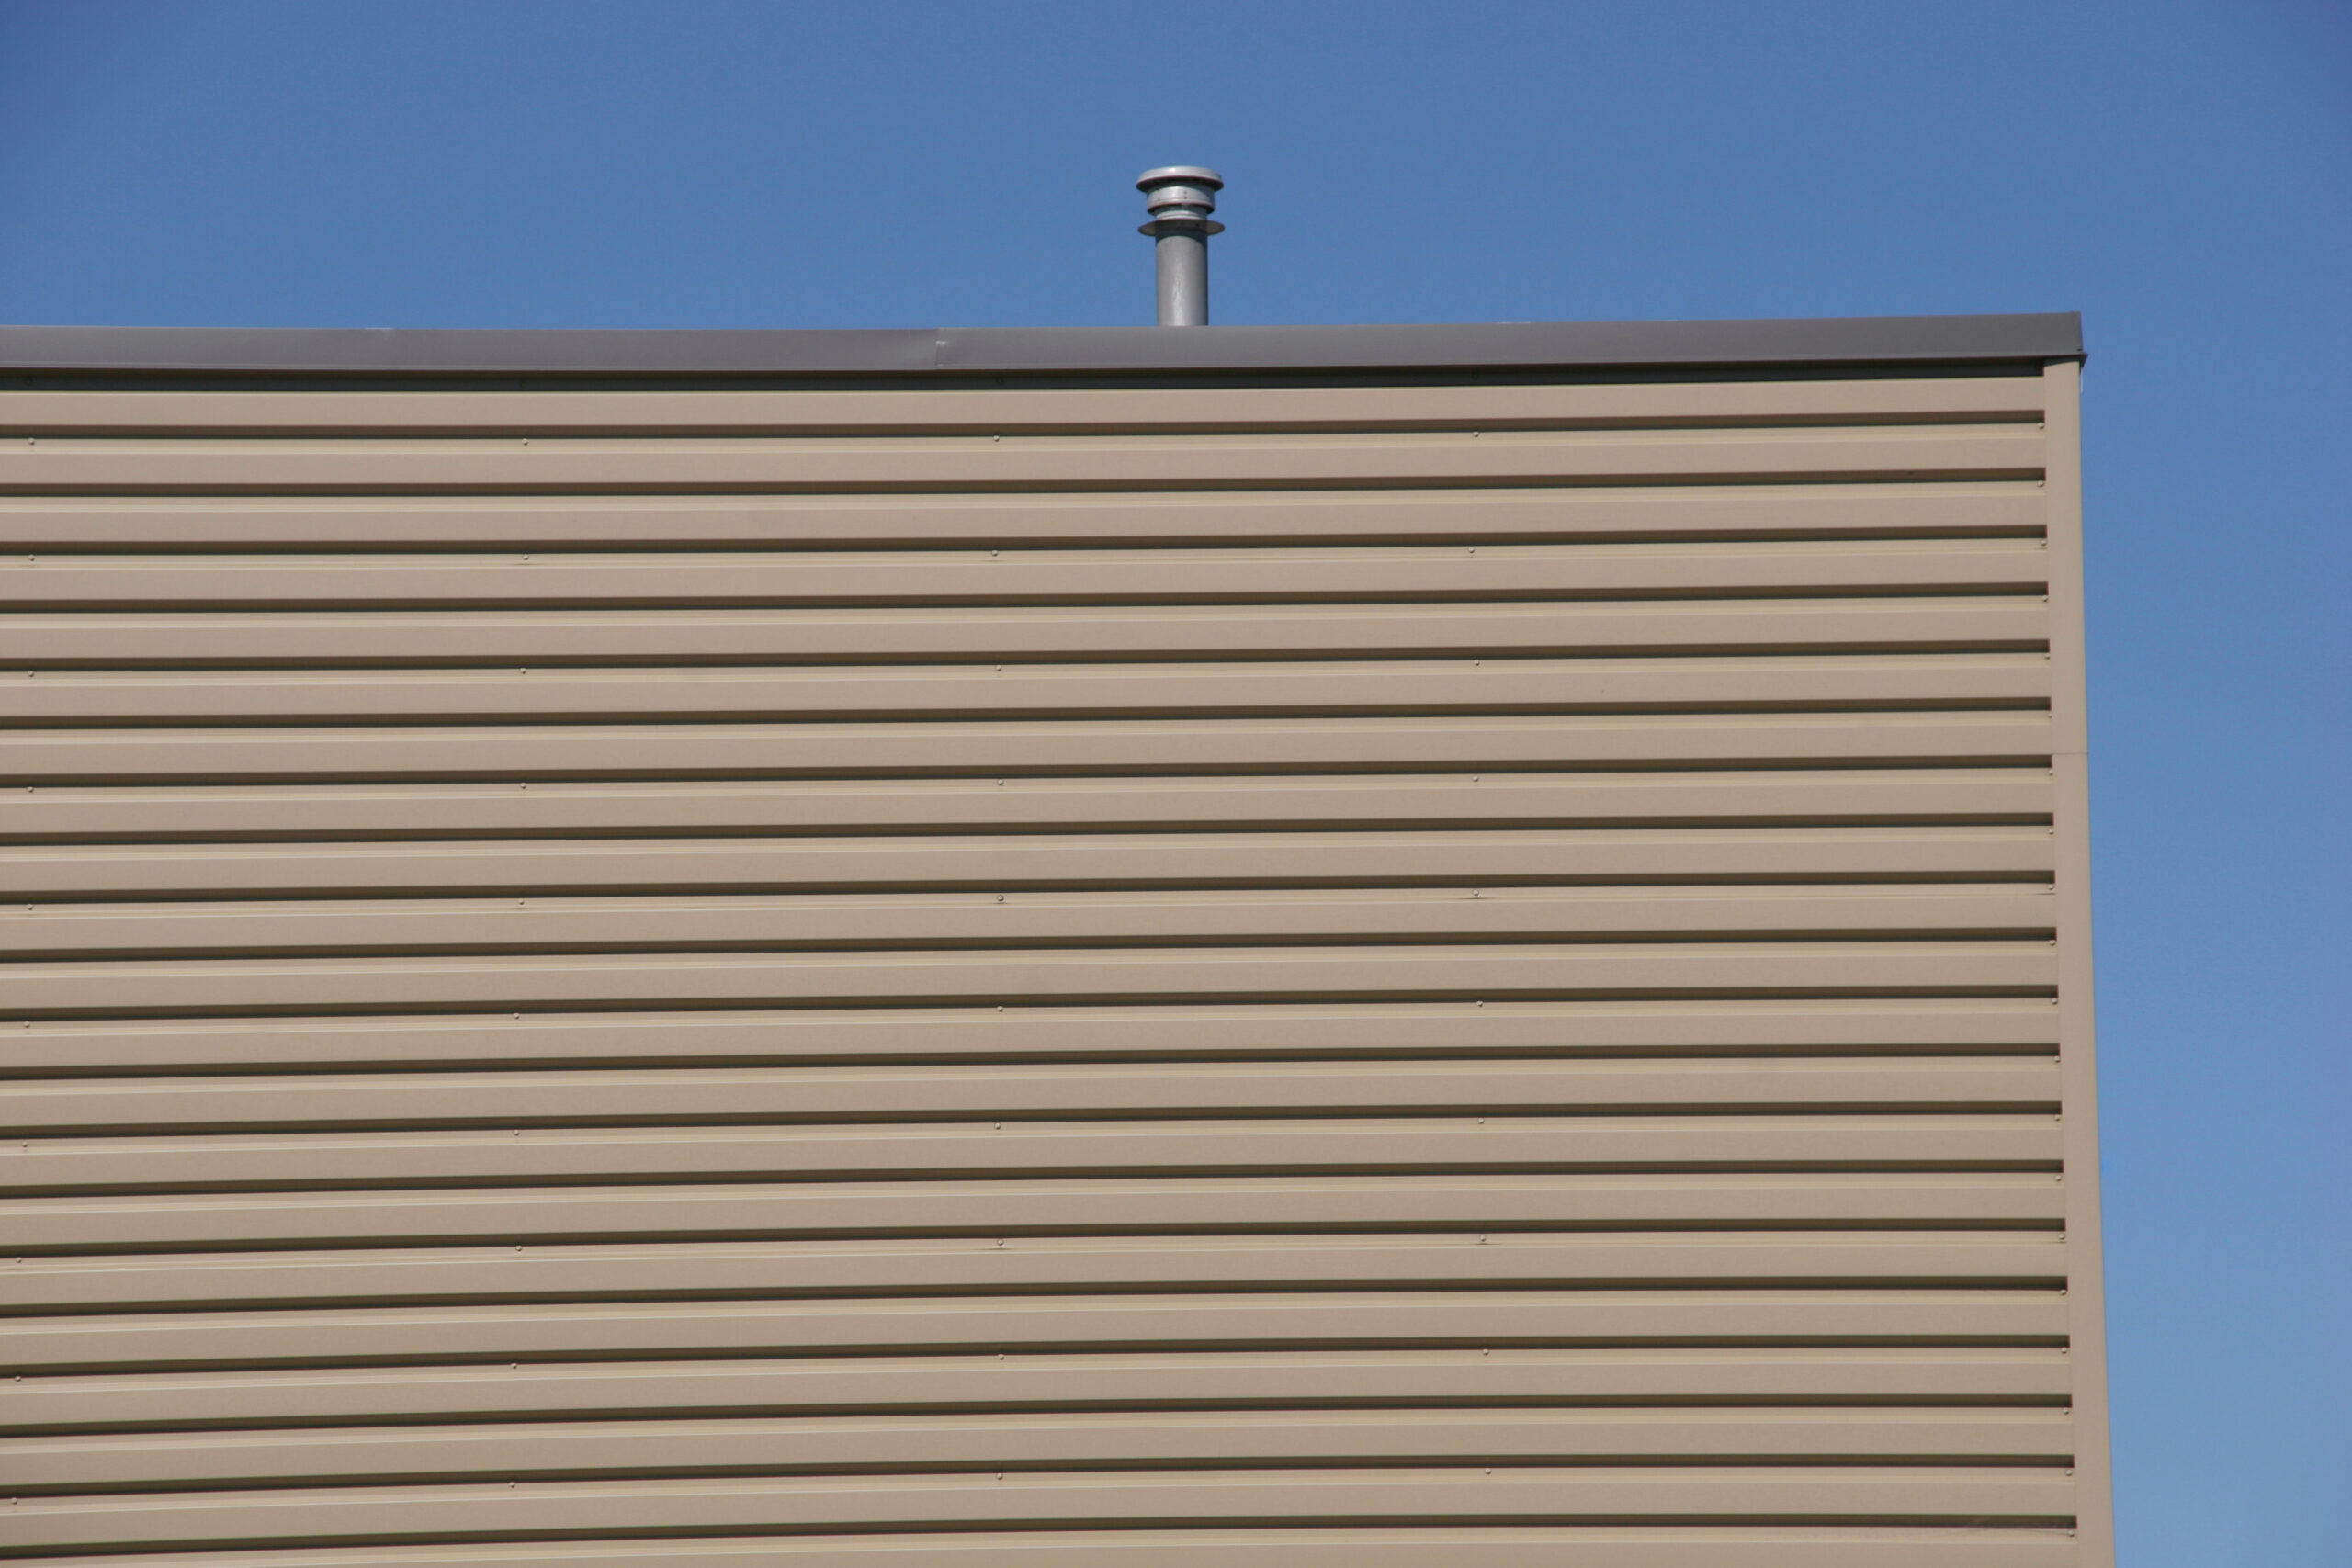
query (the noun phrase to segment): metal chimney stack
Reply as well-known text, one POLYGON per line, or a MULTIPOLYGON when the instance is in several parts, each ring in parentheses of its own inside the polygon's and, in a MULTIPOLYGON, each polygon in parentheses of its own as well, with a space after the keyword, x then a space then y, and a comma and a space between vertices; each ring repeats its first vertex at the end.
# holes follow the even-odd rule
POLYGON ((1158 320, 1160 326, 1196 326, 1208 324, 1207 239, 1225 228, 1209 218, 1223 183, 1216 171, 1195 166, 1170 166, 1149 170, 1137 180, 1137 188, 1145 193, 1151 218, 1138 231, 1155 239, 1158 283, 1158 320))

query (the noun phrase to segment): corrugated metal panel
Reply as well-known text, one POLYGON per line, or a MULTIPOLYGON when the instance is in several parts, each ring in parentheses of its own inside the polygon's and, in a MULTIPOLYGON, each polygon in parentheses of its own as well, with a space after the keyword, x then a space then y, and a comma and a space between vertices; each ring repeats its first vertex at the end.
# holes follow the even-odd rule
POLYGON ((1603 1563, 2060 1568, 2107 1551, 2082 902, 2071 364, 2045 374, 1510 386, 696 392, 0 392, 0 967, 11 1068, 6 1404, 10 1551, 144 1564, 638 1562, 740 1555, 810 1565, 1603 1563))

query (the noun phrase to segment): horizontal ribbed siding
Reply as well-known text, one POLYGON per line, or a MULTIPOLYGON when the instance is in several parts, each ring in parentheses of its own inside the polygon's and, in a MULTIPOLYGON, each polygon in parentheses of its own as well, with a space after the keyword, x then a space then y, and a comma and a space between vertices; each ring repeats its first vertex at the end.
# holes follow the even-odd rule
POLYGON ((1027 1563, 2018 1565, 2076 1562, 2068 1081, 2063 1071, 2043 378, 1963 377, 1551 387, 686 393, 0 393, 0 988, 9 999, 7 1433, 12 1551, 102 1562, 654 1562, 709 1555, 870 1568, 1027 1563))

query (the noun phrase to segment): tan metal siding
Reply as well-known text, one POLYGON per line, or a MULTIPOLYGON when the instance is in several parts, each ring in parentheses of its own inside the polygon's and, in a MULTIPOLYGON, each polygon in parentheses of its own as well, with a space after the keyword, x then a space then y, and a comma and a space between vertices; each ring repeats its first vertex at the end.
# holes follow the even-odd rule
POLYGON ((2081 1241, 2085 1260, 2070 1291, 2070 1338, 2081 1357, 2075 1399, 2082 1437, 2076 1462, 2082 1478, 2081 1527, 2086 1562, 2103 1565, 2115 1562, 2105 1331, 2093 1000, 2086 646, 2081 496, 2080 363, 2066 361, 2045 367, 2051 446, 2048 477, 2052 619, 2054 822, 2062 855, 2055 882, 2061 910, 2063 1074, 2067 1102, 2077 1113, 2066 1119, 2066 1162, 2076 1189, 2069 1229, 2081 1241))
POLYGON ((2071 366, 2021 375, 1560 386, 860 392, 0 392, 0 1019, 13 1072, 6 1158, 7 1549, 96 1563, 646 1563, 716 1556, 876 1568, 1069 1563, 2066 1568, 2107 1562, 2081 834, 2071 366))

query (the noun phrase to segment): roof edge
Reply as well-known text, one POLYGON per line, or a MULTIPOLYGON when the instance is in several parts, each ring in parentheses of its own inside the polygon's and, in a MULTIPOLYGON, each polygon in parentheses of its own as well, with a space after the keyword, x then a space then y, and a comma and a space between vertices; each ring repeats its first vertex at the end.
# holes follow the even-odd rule
POLYGON ((1296 326, 967 328, 884 330, 687 330, 270 329, 0 325, 0 373, 39 371, 363 375, 826 376, 1087 372, 1461 370, 1487 367, 1745 367, 2061 360, 2083 357, 2079 313, 1702 321, 1296 326))

